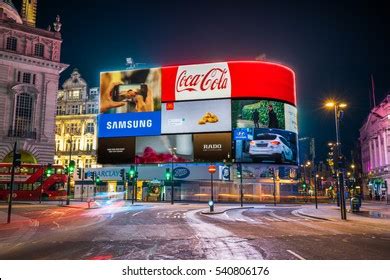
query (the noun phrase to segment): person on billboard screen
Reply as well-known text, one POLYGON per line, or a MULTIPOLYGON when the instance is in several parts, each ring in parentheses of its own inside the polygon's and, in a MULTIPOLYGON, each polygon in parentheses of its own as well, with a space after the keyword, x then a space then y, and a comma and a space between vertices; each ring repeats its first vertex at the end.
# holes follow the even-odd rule
POLYGON ((254 123, 254 127, 257 128, 259 128, 259 123, 260 115, 257 109, 255 109, 252 115, 252 119, 254 123))
POLYGON ((277 120, 277 115, 273 109, 273 106, 270 104, 268 107, 268 118, 269 116, 268 124, 268 128, 273 128, 277 129, 280 128, 279 125, 278 118, 277 120))

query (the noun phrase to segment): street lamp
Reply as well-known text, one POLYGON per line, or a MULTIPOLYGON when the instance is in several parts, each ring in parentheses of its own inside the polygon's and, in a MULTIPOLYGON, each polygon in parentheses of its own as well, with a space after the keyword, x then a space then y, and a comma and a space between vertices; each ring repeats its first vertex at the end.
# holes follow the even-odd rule
POLYGON ((69 152, 68 172, 67 189, 67 196, 66 205, 69 205, 70 203, 70 185, 71 177, 70 179, 71 174, 70 169, 72 154, 72 149, 73 143, 72 139, 73 135, 71 133, 70 135, 70 139, 67 140, 67 143, 68 141, 70 147, 69 152))
POLYGON ((317 195, 317 191, 319 176, 320 175, 316 174, 315 179, 314 189, 315 191, 315 201, 316 209, 318 209, 318 202, 317 195))
MULTIPOLYGON (((343 111, 347 106, 347 104, 343 102, 339 102, 331 100, 330 100, 325 103, 326 108, 334 110, 335 119, 336 137, 336 143, 335 145, 336 149, 337 161, 339 161, 341 155, 340 146, 340 140, 339 127, 340 121, 343 111)), ((338 178, 339 188, 339 194, 341 202, 340 205, 341 214, 341 218, 346 221, 346 208, 344 194, 344 184, 343 173, 339 172, 338 163, 336 166, 336 173, 338 178)))

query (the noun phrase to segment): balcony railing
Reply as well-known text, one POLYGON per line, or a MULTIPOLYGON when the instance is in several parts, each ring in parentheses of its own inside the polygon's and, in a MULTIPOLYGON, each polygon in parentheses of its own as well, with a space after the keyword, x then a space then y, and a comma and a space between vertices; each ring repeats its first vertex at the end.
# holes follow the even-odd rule
POLYGON ((23 130, 13 129, 9 129, 8 132, 8 137, 22 138, 33 139, 37 139, 37 134, 35 130, 23 130))

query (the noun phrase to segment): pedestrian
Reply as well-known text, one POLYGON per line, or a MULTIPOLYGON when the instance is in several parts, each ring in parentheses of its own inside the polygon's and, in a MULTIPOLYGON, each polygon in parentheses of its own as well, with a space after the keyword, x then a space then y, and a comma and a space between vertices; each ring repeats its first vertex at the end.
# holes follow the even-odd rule
POLYGON ((257 128, 259 128, 259 114, 258 110, 255 109, 252 115, 252 119, 254 123, 254 127, 257 128))
POLYGON ((369 197, 371 201, 373 198, 372 194, 372 190, 370 188, 369 193, 369 197))
POLYGON ((268 128, 273 128, 278 129, 279 127, 279 123, 277 117, 277 115, 273 109, 273 107, 274 106, 270 105, 268 107, 268 118, 269 116, 268 124, 268 128))

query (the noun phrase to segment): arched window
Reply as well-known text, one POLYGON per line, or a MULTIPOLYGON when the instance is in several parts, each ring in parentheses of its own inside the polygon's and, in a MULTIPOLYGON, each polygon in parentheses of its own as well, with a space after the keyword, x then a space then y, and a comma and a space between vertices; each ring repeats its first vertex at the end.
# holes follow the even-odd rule
POLYGON ((17 38, 15 37, 11 36, 7 38, 6 44, 6 48, 7 50, 16 51, 17 49, 17 38))
POLYGON ((36 45, 35 43, 34 51, 34 55, 40 57, 42 57, 43 59, 44 55, 44 50, 45 48, 43 44, 39 43, 37 43, 36 45))
POLYGON ((32 120, 33 114, 33 99, 31 95, 26 93, 22 93, 16 96, 16 103, 14 121, 14 133, 13 133, 15 137, 28 137, 28 138, 32 137, 32 133, 33 133, 31 128, 33 119, 32 120))

